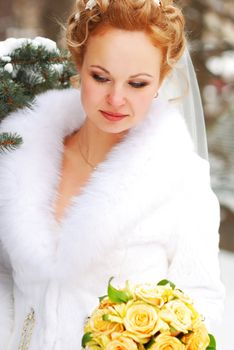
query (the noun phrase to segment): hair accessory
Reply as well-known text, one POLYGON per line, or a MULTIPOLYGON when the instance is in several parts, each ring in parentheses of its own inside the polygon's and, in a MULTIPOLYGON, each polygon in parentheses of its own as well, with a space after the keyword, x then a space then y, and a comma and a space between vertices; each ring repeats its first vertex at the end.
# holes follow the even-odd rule
MULTIPOLYGON (((86 3, 85 10, 92 10, 97 3, 97 1, 95 0, 90 0, 86 3)), ((75 21, 79 21, 80 17, 80 13, 78 11, 74 16, 75 21)))
MULTIPOLYGON (((97 4, 97 0, 88 0, 87 4, 86 2, 85 10, 92 10, 97 4)), ((80 13, 78 11, 74 16, 75 21, 79 21, 80 17, 80 13)), ((160 0, 153 0, 158 6, 162 6, 162 4, 160 0)))
POLYGON ((154 1, 158 6, 162 6, 162 4, 160 0, 154 0, 154 1))
POLYGON ((80 17, 80 13, 78 11, 74 16, 75 21, 79 21, 80 17))
POLYGON ((88 10, 86 9, 92 10, 93 8, 97 3, 97 1, 95 0, 89 0, 86 4, 85 10, 88 10))

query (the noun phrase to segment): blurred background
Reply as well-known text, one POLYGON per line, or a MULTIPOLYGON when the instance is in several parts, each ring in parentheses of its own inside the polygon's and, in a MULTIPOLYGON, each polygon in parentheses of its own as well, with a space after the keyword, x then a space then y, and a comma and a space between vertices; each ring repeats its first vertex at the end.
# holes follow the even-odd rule
MULTIPOLYGON (((219 199, 221 207, 220 248, 220 257, 222 280, 226 287, 226 305, 224 315, 224 322, 220 331, 219 350, 229 350, 234 349, 234 343, 231 330, 233 326, 231 317, 234 312, 234 190, 234 0, 182 0, 176 2, 183 7, 187 23, 187 33, 191 48, 191 53, 198 79, 202 96, 207 130, 209 153, 211 168, 212 186, 219 199)), ((60 47, 64 47, 63 31, 58 23, 64 23, 74 3, 74 0, 6 0, 0 0, 0 40, 12 37, 27 37, 44 36, 54 40, 60 47)))

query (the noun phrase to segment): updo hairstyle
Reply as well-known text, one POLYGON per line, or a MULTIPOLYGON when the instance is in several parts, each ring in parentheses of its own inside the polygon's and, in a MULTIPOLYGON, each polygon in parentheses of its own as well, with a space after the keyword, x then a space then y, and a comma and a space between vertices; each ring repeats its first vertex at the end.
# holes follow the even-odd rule
POLYGON ((88 0, 76 0, 75 6, 73 14, 69 17, 68 22, 66 35, 68 47, 75 63, 78 67, 82 65, 89 36, 105 32, 109 26, 123 30, 134 31, 142 31, 149 35, 153 45, 161 49, 163 55, 160 79, 162 81, 171 70, 183 53, 185 45, 184 20, 181 10, 174 5, 172 0, 162 0, 159 6, 155 0, 97 0, 95 6, 91 9, 85 9, 88 0))

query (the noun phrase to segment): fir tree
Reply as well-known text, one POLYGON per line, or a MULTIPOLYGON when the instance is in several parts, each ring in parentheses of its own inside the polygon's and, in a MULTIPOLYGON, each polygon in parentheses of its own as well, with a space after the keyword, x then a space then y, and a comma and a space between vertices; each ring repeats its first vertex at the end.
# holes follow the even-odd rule
MULTIPOLYGON (((52 40, 45 38, 38 37, 34 39, 8 39, 0 43, 0 122, 10 113, 20 108, 25 107, 32 108, 35 96, 49 89, 62 89, 70 87, 70 78, 77 73, 73 64, 72 64, 66 51, 59 50, 56 45, 52 40)), ((19 146, 23 141, 20 135, 4 133, 0 134, 0 152, 4 150, 12 150, 19 146)))

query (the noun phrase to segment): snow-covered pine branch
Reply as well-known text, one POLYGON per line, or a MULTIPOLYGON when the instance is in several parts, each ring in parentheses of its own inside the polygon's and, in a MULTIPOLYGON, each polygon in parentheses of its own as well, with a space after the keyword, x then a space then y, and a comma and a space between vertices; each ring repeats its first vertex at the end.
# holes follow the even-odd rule
MULTIPOLYGON (((26 106, 30 107, 33 103, 34 97, 40 93, 52 88, 61 89, 66 88, 70 86, 70 80, 71 76, 75 75, 76 71, 74 66, 70 60, 67 52, 59 49, 54 41, 47 38, 37 37, 33 39, 19 38, 21 39, 10 38, 0 42, 0 122, 11 112, 26 106)), ((12 144, 12 135, 9 135, 9 143, 7 143, 7 135, 0 135, 0 151, 5 148, 6 144, 12 144)), ((19 145, 19 139, 16 139, 15 146, 19 145)))

